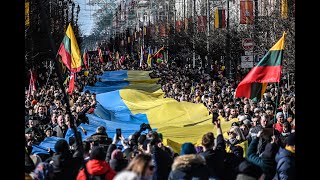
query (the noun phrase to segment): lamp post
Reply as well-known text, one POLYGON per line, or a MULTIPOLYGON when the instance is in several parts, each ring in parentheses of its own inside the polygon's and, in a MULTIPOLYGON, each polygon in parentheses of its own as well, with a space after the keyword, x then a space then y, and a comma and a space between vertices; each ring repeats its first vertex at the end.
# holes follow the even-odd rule
POLYGON ((71 6, 72 4, 71 13, 71 23, 73 26, 74 22, 74 10, 75 4, 73 1, 72 3, 71 6))
POLYGON ((227 25, 226 30, 227 28, 226 43, 226 70, 227 76, 228 78, 232 78, 231 59, 230 56, 230 32, 229 28, 230 30, 229 23, 230 25, 229 20, 229 0, 227 0, 227 25))
POLYGON ((195 27, 196 25, 195 20, 195 16, 196 12, 195 14, 196 8, 196 0, 193 0, 193 68, 195 68, 195 32, 196 32, 195 27))
POLYGON ((207 0, 207 14, 206 12, 207 16, 207 51, 206 60, 208 64, 207 68, 207 72, 210 73, 211 67, 210 53, 209 49, 210 49, 209 41, 210 33, 210 4, 209 0, 207 0))

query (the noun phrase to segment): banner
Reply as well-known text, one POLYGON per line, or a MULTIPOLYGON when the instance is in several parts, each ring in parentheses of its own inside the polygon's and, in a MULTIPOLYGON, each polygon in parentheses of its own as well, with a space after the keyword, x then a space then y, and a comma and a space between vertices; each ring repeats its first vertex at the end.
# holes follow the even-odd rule
POLYGON ((162 37, 166 36, 166 28, 164 24, 161 24, 160 27, 160 36, 162 36, 162 37))
POLYGON ((198 32, 205 32, 206 30, 206 28, 207 16, 198 16, 198 32))
POLYGON ((181 30, 183 23, 182 21, 176 21, 176 32, 181 32, 181 30))
POLYGON ((216 9, 214 15, 214 26, 216 29, 219 28, 225 28, 226 26, 225 13, 225 9, 216 9))
POLYGON ((244 0, 240 1, 240 24, 253 24, 254 19, 253 12, 253 1, 251 0, 244 0))
POLYGON ((29 2, 25 2, 25 25, 27 28, 30 24, 29 9, 29 2))

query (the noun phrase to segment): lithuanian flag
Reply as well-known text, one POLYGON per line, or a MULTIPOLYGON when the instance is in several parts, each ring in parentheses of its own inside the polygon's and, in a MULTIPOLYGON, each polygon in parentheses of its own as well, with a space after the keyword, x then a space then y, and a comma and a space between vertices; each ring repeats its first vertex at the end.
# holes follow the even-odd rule
POLYGON ((80 52, 74 32, 72 29, 71 24, 69 23, 66 33, 61 44, 60 45, 58 53, 61 57, 63 64, 72 72, 79 72, 81 68, 81 56, 80 52))
POLYGON ((223 9, 217 9, 215 10, 214 19, 215 19, 214 22, 214 26, 216 29, 219 28, 225 28, 226 24, 225 17, 225 10, 223 9))
POLYGON ((265 55, 255 67, 251 69, 251 70, 243 80, 239 84, 236 90, 236 97, 246 97, 251 99, 256 98, 260 100, 266 89, 267 83, 279 82, 281 74, 282 64, 284 45, 285 31, 281 38, 265 55))

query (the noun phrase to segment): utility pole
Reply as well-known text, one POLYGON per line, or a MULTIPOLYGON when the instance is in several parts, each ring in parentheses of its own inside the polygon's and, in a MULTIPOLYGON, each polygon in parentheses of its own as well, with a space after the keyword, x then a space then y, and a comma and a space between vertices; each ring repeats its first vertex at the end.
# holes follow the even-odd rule
POLYGON ((207 72, 210 73, 211 66, 210 53, 209 36, 210 38, 210 4, 209 0, 207 0, 207 14, 206 12, 207 18, 207 50, 206 61, 208 64, 207 68, 207 72))
MULTIPOLYGON (((166 50, 166 57, 165 57, 167 62, 170 63, 169 59, 168 58, 169 56, 168 55, 169 41, 169 33, 171 32, 167 31, 168 33, 165 34, 167 35, 166 42, 166 47, 167 45, 166 50)), ((169 22, 169 18, 170 6, 170 2, 169 0, 167 5, 166 3, 167 11, 166 10, 167 15, 167 27, 165 29, 167 30, 168 27, 170 27, 169 22)))
POLYGON ((196 28, 195 30, 196 25, 195 20, 196 8, 195 4, 196 6, 196 0, 193 0, 193 68, 195 68, 195 36, 196 28))
POLYGON ((185 0, 183 0, 183 18, 184 30, 186 28, 185 25, 185 16, 186 18, 185 9, 185 0))
POLYGON ((255 10, 254 14, 255 12, 254 17, 254 25, 253 29, 254 27, 253 34, 254 32, 253 37, 254 44, 253 49, 253 57, 257 56, 258 52, 257 54, 257 49, 256 47, 258 46, 256 46, 258 43, 257 30, 258 32, 258 0, 254 0, 254 10, 255 10))

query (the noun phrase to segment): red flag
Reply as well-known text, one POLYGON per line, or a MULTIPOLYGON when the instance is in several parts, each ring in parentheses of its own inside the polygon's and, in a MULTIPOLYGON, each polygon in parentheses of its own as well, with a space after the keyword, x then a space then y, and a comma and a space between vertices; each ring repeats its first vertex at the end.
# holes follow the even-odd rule
POLYGON ((83 62, 85 66, 86 69, 88 69, 87 59, 88 57, 87 49, 85 49, 83 56, 83 62))
POLYGON ((282 37, 265 55, 254 68, 253 67, 246 76, 239 84, 236 90, 236 97, 246 97, 252 99, 257 98, 259 101, 263 96, 264 92, 266 91, 267 83, 281 82, 280 81, 282 66, 285 33, 283 33, 282 37))
POLYGON ((253 14, 253 1, 251 0, 244 0, 240 1, 240 24, 253 24, 254 17, 253 14))
POLYGON ((183 24, 182 21, 176 21, 176 32, 180 32, 183 24))
POLYGON ((160 27, 160 36, 162 36, 162 37, 166 36, 166 28, 164 24, 161 24, 160 27))
POLYGON ((99 47, 98 50, 100 62, 103 62, 103 58, 102 51, 99 47))
POLYGON ((67 92, 70 96, 72 94, 74 90, 75 80, 75 73, 71 72, 70 76, 69 85, 67 92))
POLYGON ((33 70, 30 70, 30 76, 29 87, 27 95, 29 97, 30 95, 34 95, 34 93, 36 90, 35 82, 36 80, 35 74, 31 71, 33 70))
POLYGON ((206 30, 206 21, 207 19, 206 18, 208 17, 204 16, 198 16, 198 32, 205 32, 206 30))

